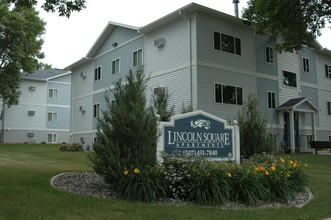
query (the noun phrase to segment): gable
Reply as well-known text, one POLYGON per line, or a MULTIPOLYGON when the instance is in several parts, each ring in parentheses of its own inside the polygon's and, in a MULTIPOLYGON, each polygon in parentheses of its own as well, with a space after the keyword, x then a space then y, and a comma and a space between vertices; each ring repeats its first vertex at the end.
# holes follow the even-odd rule
POLYGON ((108 36, 101 45, 95 54, 94 58, 95 57, 98 56, 110 50, 115 48, 128 41, 138 36, 140 36, 139 35, 136 30, 125 28, 126 27, 115 26, 112 31, 112 32, 108 34, 108 36))

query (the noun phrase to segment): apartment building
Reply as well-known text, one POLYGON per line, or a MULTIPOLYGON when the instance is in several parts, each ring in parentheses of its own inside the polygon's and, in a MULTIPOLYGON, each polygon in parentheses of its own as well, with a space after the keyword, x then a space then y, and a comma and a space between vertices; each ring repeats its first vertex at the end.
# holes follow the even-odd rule
POLYGON ((33 74, 22 73, 21 76, 22 81, 20 89, 21 93, 19 100, 19 104, 12 106, 9 108, 0 103, 0 107, 2 115, 0 122, 4 143, 39 143, 43 142, 50 143, 56 143, 69 142, 70 119, 71 76, 69 71, 57 69, 36 70, 33 74))
POLYGON ((127 73, 138 66, 143 66, 145 75, 149 77, 147 98, 153 93, 167 89, 171 95, 171 105, 175 105, 175 109, 178 114, 182 105, 191 106, 196 110, 202 110, 226 120, 234 119, 242 108, 250 92, 258 97, 260 111, 267 118, 270 134, 274 136, 278 147, 307 148, 309 140, 331 140, 331 51, 324 49, 316 41, 313 48, 305 48, 298 52, 288 53, 278 53, 274 50, 274 46, 279 39, 274 36, 256 36, 252 28, 244 23, 242 19, 197 4, 191 3, 145 26, 138 28, 116 23, 109 22, 86 56, 68 67, 72 72, 72 97, 71 128, 72 142, 79 142, 92 146, 96 130, 96 118, 101 117, 100 109, 105 109, 104 96, 104 91, 112 87, 113 83, 120 78, 124 78, 127 73))

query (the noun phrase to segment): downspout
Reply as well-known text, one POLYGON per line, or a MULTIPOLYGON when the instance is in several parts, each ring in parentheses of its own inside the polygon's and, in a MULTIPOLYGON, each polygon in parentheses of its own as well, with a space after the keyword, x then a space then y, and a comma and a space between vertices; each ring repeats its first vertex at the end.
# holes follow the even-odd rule
POLYGON ((184 19, 188 21, 188 32, 189 50, 189 88, 190 98, 189 103, 191 108, 192 107, 193 109, 193 84, 192 67, 192 41, 191 32, 191 19, 182 14, 182 10, 179 10, 179 15, 184 18, 184 19))

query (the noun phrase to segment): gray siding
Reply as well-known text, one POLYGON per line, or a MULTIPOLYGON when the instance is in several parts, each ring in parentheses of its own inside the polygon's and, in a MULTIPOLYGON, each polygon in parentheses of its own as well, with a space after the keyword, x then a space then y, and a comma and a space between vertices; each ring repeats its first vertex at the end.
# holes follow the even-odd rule
POLYGON ((199 62, 208 62, 220 65, 230 66, 247 71, 255 71, 254 48, 254 44, 253 33, 251 29, 236 25, 230 23, 222 20, 216 19, 207 15, 203 14, 197 14, 197 58, 199 62), (214 50, 213 41, 213 32, 215 31, 232 36, 241 39, 241 55, 238 55, 216 50, 214 50))
POLYGON ((243 98, 245 102, 249 93, 255 93, 255 78, 251 76, 232 72, 225 71, 221 69, 217 69, 208 67, 198 66, 197 84, 198 104, 198 109, 204 111, 222 118, 226 120, 230 119, 233 120, 237 116, 237 112, 242 109, 242 105, 237 105, 218 103, 215 102, 214 86, 216 82, 217 83, 239 87, 243 88, 243 98))
POLYGON ((277 76, 277 53, 274 49, 274 55, 273 53, 274 58, 274 62, 272 63, 267 63, 265 59, 265 52, 266 46, 268 46, 274 48, 275 42, 276 44, 276 40, 274 37, 268 36, 256 36, 255 39, 255 46, 256 66, 256 70, 257 72, 275 76, 277 76))
POLYGON ((278 124, 279 122, 279 115, 277 110, 268 108, 268 92, 274 92, 275 94, 275 103, 277 108, 279 104, 278 87, 278 83, 277 81, 260 78, 256 78, 257 88, 257 96, 259 103, 259 109, 262 114, 262 116, 265 116, 269 124, 278 124))
MULTIPOLYGON (((48 90, 51 89, 57 89, 58 91, 58 97, 56 98, 50 98, 48 95, 47 102, 48 104, 57 105, 63 105, 70 106, 71 91, 71 87, 70 84, 66 84, 54 83, 50 82, 49 84, 48 82, 48 90)), ((48 91, 47 92, 48 94, 48 91)))
POLYGON ((143 49, 143 36, 133 41, 129 42, 110 51, 98 57, 94 61, 94 68, 101 66, 102 72, 102 79, 94 82, 93 85, 93 90, 97 90, 102 88, 106 88, 112 85, 116 82, 121 78, 128 74, 129 70, 133 69, 133 52, 139 49, 143 49), (112 61, 118 58, 120 59, 120 72, 116 74, 112 74, 112 61))
POLYGON ((301 81, 303 82, 316 84, 317 83, 316 66, 316 60, 315 51, 311 49, 307 48, 303 48, 300 52, 300 63, 301 77, 301 81), (303 65, 303 58, 307 58, 309 61, 309 71, 308 73, 304 72, 303 65))
POLYGON ((128 41, 138 36, 137 31, 135 30, 130 29, 118 26, 116 27, 115 27, 111 34, 106 41, 105 41, 96 54, 96 56, 98 56, 104 53, 110 51, 108 50, 114 49, 113 43, 117 43, 118 47, 119 46, 128 41))

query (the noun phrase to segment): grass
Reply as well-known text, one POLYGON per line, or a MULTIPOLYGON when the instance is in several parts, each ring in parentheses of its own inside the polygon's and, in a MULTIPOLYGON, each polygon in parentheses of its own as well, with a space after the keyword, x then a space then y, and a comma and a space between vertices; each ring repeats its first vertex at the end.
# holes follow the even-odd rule
POLYGON ((50 186, 50 178, 59 173, 71 171, 92 171, 88 164, 87 153, 81 152, 60 152, 57 145, 0 145, 0 220, 15 219, 33 220, 40 219, 59 219, 63 220, 80 219, 139 219, 235 219, 324 219, 331 216, 331 156, 304 154, 291 155, 293 158, 309 164, 308 173, 312 190, 315 198, 303 208, 255 209, 237 210, 222 210, 216 207, 182 206, 147 204, 124 201, 117 201, 109 199, 100 199, 88 196, 72 194, 58 190, 50 186))

